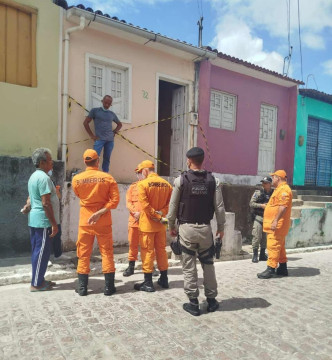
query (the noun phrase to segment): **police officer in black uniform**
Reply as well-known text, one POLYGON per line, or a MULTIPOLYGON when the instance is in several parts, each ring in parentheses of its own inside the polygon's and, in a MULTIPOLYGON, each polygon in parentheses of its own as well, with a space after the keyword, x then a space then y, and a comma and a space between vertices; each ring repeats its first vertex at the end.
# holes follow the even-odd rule
POLYGON ((218 309, 219 304, 216 300, 217 292, 217 285, 213 260, 214 252, 214 248, 213 235, 210 223, 215 212, 217 223, 217 236, 223 237, 225 220, 225 212, 220 183, 211 173, 202 169, 202 165, 204 158, 204 151, 198 147, 194 147, 187 152, 187 165, 190 171, 185 171, 179 177, 175 179, 167 217, 169 221, 169 227, 171 236, 175 236, 179 235, 182 252, 182 265, 184 276, 184 290, 189 299, 189 303, 183 304, 183 309, 193 315, 196 316, 200 315, 199 300, 198 302, 199 290, 197 284, 198 277, 197 274, 196 259, 198 258, 201 264, 203 270, 204 284, 204 289, 208 304, 207 311, 212 313, 218 309), (177 231, 175 223, 176 218, 179 226, 177 231))
POLYGON ((261 180, 262 185, 262 189, 256 190, 252 196, 249 205, 254 216, 254 220, 252 234, 253 237, 252 240, 253 255, 252 262, 257 263, 260 261, 266 261, 267 257, 265 252, 266 246, 266 233, 263 232, 263 216, 265 207, 269 200, 273 192, 272 185, 272 181, 271 177, 267 176, 261 180), (260 245, 260 254, 258 259, 258 251, 260 245))

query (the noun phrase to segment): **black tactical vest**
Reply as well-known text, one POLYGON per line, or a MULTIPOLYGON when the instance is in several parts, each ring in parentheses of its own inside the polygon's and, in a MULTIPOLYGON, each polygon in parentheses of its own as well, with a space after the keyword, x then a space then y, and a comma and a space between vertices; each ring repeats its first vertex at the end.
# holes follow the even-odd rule
POLYGON ((180 224, 187 223, 209 224, 214 215, 214 196, 216 187, 216 183, 215 179, 210 172, 204 171, 194 171, 190 170, 182 173, 181 176, 181 193, 177 217, 180 224))
MULTIPOLYGON (((268 202, 274 190, 272 190, 268 193, 265 192, 264 189, 261 189, 260 192, 260 194, 257 200, 256 199, 256 203, 263 204, 269 203, 268 202)), ((260 208, 254 208, 254 214, 259 216, 263 217, 264 209, 260 208)))

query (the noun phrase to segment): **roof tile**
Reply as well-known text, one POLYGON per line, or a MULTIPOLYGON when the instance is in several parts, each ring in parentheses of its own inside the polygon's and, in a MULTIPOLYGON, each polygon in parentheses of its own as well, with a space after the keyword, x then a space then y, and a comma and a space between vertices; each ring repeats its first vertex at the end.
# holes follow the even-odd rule
MULTIPOLYGON (((248 62, 232 56, 223 53, 218 51, 217 49, 213 49, 209 46, 205 46, 204 49, 217 53, 218 57, 232 62, 237 63, 250 68, 281 78, 285 80, 291 81, 297 84, 304 84, 303 82, 295 79, 293 79, 273 71, 248 62)), ((68 7, 67 2, 64 0, 55 0, 56 4, 65 8, 66 10, 68 7)), ((75 7, 88 11, 94 12, 91 7, 86 8, 81 3, 75 7)), ((136 27, 138 29, 142 29, 150 32, 156 35, 160 35, 160 33, 156 33, 145 28, 141 28, 140 26, 135 26, 130 23, 127 25, 136 27)), ((110 18, 109 14, 103 14, 100 10, 96 10, 95 14, 106 17, 110 18)), ((114 15, 111 19, 117 21, 127 24, 126 20, 120 20, 114 15)), ((179 42, 193 46, 192 44, 176 39, 179 42)), ((176 40, 171 38, 164 35, 161 35, 172 40, 176 40)))
POLYGON ((299 94, 303 96, 308 97, 325 102, 331 104, 332 104, 332 95, 313 89, 299 89, 299 94))

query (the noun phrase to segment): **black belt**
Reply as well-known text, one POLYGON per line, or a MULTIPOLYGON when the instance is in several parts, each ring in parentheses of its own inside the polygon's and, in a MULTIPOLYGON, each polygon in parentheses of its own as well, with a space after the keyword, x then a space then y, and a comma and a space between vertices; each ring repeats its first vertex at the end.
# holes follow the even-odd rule
POLYGON ((187 222, 179 222, 180 225, 186 224, 201 225, 210 225, 210 222, 206 223, 202 222, 189 222, 185 221, 187 222))

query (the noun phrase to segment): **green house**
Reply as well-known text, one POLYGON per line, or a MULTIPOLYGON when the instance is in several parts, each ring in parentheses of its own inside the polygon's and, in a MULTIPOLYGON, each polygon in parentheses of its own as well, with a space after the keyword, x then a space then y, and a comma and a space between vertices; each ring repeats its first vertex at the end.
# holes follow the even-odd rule
POLYGON ((295 145, 294 171, 293 184, 301 186, 325 187, 332 186, 332 95, 309 89, 300 89, 298 97, 296 134, 295 145))

